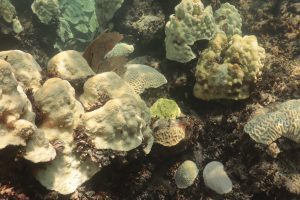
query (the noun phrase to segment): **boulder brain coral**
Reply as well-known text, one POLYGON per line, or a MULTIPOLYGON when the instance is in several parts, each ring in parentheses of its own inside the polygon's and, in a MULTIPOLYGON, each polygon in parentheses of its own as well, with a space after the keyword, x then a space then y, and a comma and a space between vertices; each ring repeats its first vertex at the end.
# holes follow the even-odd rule
POLYGON ((195 73, 196 81, 194 88, 194 96, 203 100, 224 99, 231 99, 236 100, 248 98, 250 91, 250 85, 256 82, 257 78, 261 73, 264 64, 265 54, 265 50, 257 44, 257 40, 255 36, 247 36, 233 35, 230 41, 224 32, 218 32, 212 40, 210 41, 208 49, 204 50, 198 62, 195 73))
POLYGON ((292 140, 295 142, 300 143, 300 125, 299 127, 300 121, 300 100, 290 100, 273 106, 272 109, 265 108, 261 114, 253 117, 249 122, 245 125, 244 130, 252 139, 259 143, 265 144, 269 145, 270 144, 279 138, 283 136, 292 140))

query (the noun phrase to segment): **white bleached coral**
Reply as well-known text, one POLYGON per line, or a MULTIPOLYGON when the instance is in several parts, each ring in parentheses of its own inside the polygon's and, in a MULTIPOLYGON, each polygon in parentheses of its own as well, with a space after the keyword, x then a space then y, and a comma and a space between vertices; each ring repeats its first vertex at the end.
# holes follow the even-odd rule
POLYGON ((145 89, 152 88, 157 88, 167 83, 167 81, 163 74, 162 74, 155 69, 149 66, 140 64, 128 64, 124 67, 127 69, 123 77, 123 78, 133 89, 137 94, 139 94, 143 93, 145 89))
POLYGON ((31 104, 22 89, 18 84, 12 71, 11 65, 7 62, 3 60, 0 60, 0 89, 1 93, 0 98, 0 119, 1 117, 0 126, 1 136, 0 145, 0 149, 2 149, 9 145, 20 145, 25 146, 26 142, 35 131, 36 129, 35 125, 33 124, 35 115, 32 111, 31 104))
POLYGON ((35 93, 34 98, 37 105, 41 111, 43 115, 43 123, 42 127, 46 127, 53 128, 51 127, 60 128, 74 128, 78 122, 80 113, 81 115, 84 111, 82 105, 75 98, 75 92, 74 88, 70 84, 70 83, 66 81, 59 78, 50 78, 44 83, 42 88, 41 88, 35 93))
POLYGON ((134 47, 135 46, 124 43, 117 43, 113 48, 112 50, 108 52, 105 56, 106 60, 108 58, 119 56, 124 56, 126 57, 134 51, 134 47))
POLYGON ((122 79, 116 73, 110 72, 103 72, 105 73, 98 74, 90 78, 85 82, 84 87, 84 93, 80 96, 80 100, 86 110, 90 110, 93 108, 97 107, 98 104, 103 105, 107 101, 110 99, 118 98, 126 94, 133 94, 134 92, 132 88, 122 79))
POLYGON ((73 140, 73 130, 78 124, 80 115, 84 112, 83 108, 80 103, 75 98, 75 91, 68 81, 57 78, 51 78, 46 81, 43 86, 35 93, 34 98, 38 107, 42 113, 42 124, 40 129, 44 131, 47 139, 52 142, 61 142, 62 147, 61 150, 53 161, 38 169, 36 175, 37 180, 48 189, 55 190, 62 194, 68 194, 74 192, 78 186, 93 176, 99 169, 94 164, 80 160, 73 151, 74 147, 73 140))
POLYGON ((114 72, 106 72, 97 75, 87 80, 84 89, 84 93, 80 98, 81 101, 86 108, 92 108, 102 96, 108 97, 101 107, 89 112, 84 113, 82 116, 82 126, 86 128, 86 133, 91 137, 92 141, 97 149, 110 149, 120 151, 128 151, 137 147, 145 140, 147 144, 146 151, 150 150, 153 142, 153 138, 149 127, 150 121, 150 112, 144 101, 131 89, 129 85, 114 72))
POLYGON ((49 142, 44 133, 42 130, 37 129, 33 135, 30 138, 26 145, 24 158, 33 162, 34 163, 47 162, 53 160, 56 156, 56 152, 54 148, 49 142))
POLYGON ((205 185, 212 190, 219 194, 224 194, 228 193, 232 191, 232 182, 228 176, 224 168, 223 164, 217 161, 212 161, 206 165, 203 171, 203 177, 205 185))
POLYGON ((69 51, 64 51, 57 54, 49 60, 48 64, 47 69, 49 75, 54 77, 58 77, 62 79, 70 81, 79 79, 83 79, 93 75, 95 74, 89 66, 87 62, 82 56, 79 52, 72 50, 67 50, 69 51))
POLYGON ((150 120, 150 116, 149 111, 143 101, 138 101, 134 96, 126 95, 122 96, 122 97, 110 100, 102 107, 96 110, 89 112, 85 113, 82 117, 82 121, 86 130, 86 132, 92 139, 92 141, 97 149, 110 149, 120 151, 128 151, 137 147, 142 144, 143 138, 143 132, 149 131, 148 125, 150 120))
POLYGON ((215 32, 216 27, 211 6, 205 8, 201 1, 189 0, 182 0, 180 4, 175 7, 175 15, 170 15, 170 21, 167 22, 165 29, 166 36, 165 40, 166 50, 166 56, 168 59, 183 63, 188 62, 196 57, 191 48, 191 47, 196 41, 205 39, 210 40, 213 36, 215 32))
POLYGON ((1 51, 0 54, 0 59, 4 59, 11 64, 13 71, 14 74, 17 80, 26 91, 30 89, 34 92, 39 88, 41 87, 40 80, 41 82, 42 78, 41 72, 42 70, 40 66, 35 60, 32 55, 29 54, 25 52, 18 50, 11 50, 9 51, 1 51))

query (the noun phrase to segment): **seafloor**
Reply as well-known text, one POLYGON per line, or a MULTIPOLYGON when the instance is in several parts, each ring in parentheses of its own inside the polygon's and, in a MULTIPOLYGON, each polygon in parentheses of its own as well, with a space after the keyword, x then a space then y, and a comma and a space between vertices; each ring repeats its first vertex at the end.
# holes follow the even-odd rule
MULTIPOLYGON (((189 118, 191 136, 188 146, 168 149, 155 145, 149 156, 121 164, 116 162, 105 168, 84 184, 73 194, 65 196, 45 189, 32 177, 30 169, 31 164, 18 156, 18 148, 9 148, 0 152, 0 199, 31 199, 35 200, 42 199, 48 200, 61 199, 159 199, 203 199, 260 200, 272 199, 285 200, 300 199, 300 181, 291 186, 282 174, 300 173, 300 145, 284 138, 278 140, 277 144, 281 150, 276 159, 266 153, 266 147, 255 143, 248 135, 243 132, 243 128, 250 115, 258 104, 263 106, 291 99, 298 99, 300 95, 300 4, 298 0, 223 0, 203 1, 206 5, 211 4, 215 10, 222 3, 228 2, 234 5, 240 11, 243 22, 243 34, 256 36, 260 44, 266 51, 265 68, 259 80, 253 87, 251 95, 248 99, 239 101, 223 100, 206 102, 193 97, 192 90, 195 81, 192 73, 197 61, 192 61, 186 64, 181 64, 165 59, 164 42, 164 30, 159 31, 149 43, 143 41, 143 36, 131 30, 129 26, 122 25, 127 20, 131 20, 143 14, 143 10, 151 9, 151 5, 157 3, 163 11, 166 20, 173 11, 175 6, 180 1, 148 0, 127 0, 116 14, 112 22, 116 24, 114 30, 123 34, 125 38, 135 43, 136 49, 133 57, 145 55, 151 56, 157 64, 157 68, 168 78, 168 84, 160 90, 149 90, 142 96, 150 106, 158 97, 165 97, 174 99, 189 118), (206 187, 200 174, 192 186, 186 189, 177 189, 174 180, 174 173, 178 166, 186 159, 196 160, 199 165, 201 175, 206 162, 217 160, 223 163, 227 172, 233 183, 233 191, 225 195, 218 195, 206 187), (125 12, 131 9, 134 1, 137 12, 125 12), (186 77, 183 82, 178 82, 179 77, 186 77), (294 24, 297 17, 298 23, 294 24)), ((47 60, 57 53, 49 43, 48 39, 52 37, 51 32, 41 25, 37 25, 37 19, 24 9, 26 4, 16 8, 21 18, 29 21, 25 26, 25 31, 19 35, 0 33, 0 50, 6 50, 19 49, 31 53, 41 66, 46 66, 47 60)), ((206 48, 207 42, 197 44, 194 48, 200 51, 206 48)))

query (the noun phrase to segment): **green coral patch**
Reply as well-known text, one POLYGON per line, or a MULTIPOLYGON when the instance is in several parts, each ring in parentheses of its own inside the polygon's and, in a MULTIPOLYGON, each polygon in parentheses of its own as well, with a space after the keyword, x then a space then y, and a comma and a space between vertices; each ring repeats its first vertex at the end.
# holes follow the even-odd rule
POLYGON ((174 119, 180 116, 181 112, 181 111, 177 104, 174 100, 162 98, 160 98, 152 105, 150 109, 151 117, 154 118, 155 118, 174 119))

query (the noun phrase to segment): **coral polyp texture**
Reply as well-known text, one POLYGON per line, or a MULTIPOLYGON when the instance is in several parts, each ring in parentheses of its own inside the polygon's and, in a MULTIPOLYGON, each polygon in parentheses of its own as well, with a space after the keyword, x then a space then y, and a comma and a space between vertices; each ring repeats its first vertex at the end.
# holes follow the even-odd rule
POLYGON ((281 137, 285 137, 297 143, 300 143, 300 113, 299 115, 300 109, 300 100, 288 100, 288 101, 274 105, 269 108, 264 108, 261 112, 257 111, 258 114, 256 115, 245 125, 244 130, 252 139, 259 143, 268 145, 276 140, 281 137))
POLYGON ((183 189, 188 187, 192 185, 197 177, 199 172, 199 170, 195 162, 188 160, 186 160, 180 165, 176 172, 175 177, 175 182, 178 188, 182 188, 183 189))
POLYGON ((215 36, 209 43, 209 47, 202 54, 198 62, 195 73, 196 81, 194 88, 194 96, 203 100, 224 99, 232 99, 234 100, 245 99, 249 97, 250 89, 250 85, 256 82, 258 77, 259 76, 264 65, 265 53, 264 48, 260 47, 255 36, 247 36, 233 35, 230 40, 224 32, 218 32, 215 36))
POLYGON ((149 66, 140 64, 128 64, 124 67, 126 67, 126 71, 123 77, 123 78, 133 89, 137 94, 141 94, 146 90, 144 89, 153 88, 157 88, 167 83, 167 81, 164 75, 159 72, 155 69, 149 66))
POLYGON ((175 101, 171 99, 160 98, 150 107, 151 117, 154 118, 173 119, 175 119, 181 115, 181 111, 179 107, 175 101))
POLYGON ((232 5, 228 3, 221 4, 221 7, 217 10, 215 11, 214 15, 215 21, 217 25, 217 30, 220 31, 224 31, 228 37, 230 37, 236 34, 241 35, 242 33, 241 29, 242 27, 242 20, 240 15, 237 9, 232 5))
POLYGON ((154 137, 154 142, 167 147, 175 146, 176 145, 184 139, 186 135, 185 128, 181 123, 175 120, 170 120, 160 119, 156 121, 155 122, 153 126, 156 127, 157 130, 155 130, 153 135, 154 137))
POLYGON ((165 37, 166 53, 166 57, 171 60, 178 61, 176 62, 184 63, 188 62, 196 57, 191 48, 191 47, 196 41, 205 39, 210 40, 213 36, 215 32, 216 27, 211 6, 205 8, 201 1, 191 0, 182 0, 180 4, 175 7, 175 14, 170 16, 170 19, 167 23, 165 29, 166 39, 165 37))

